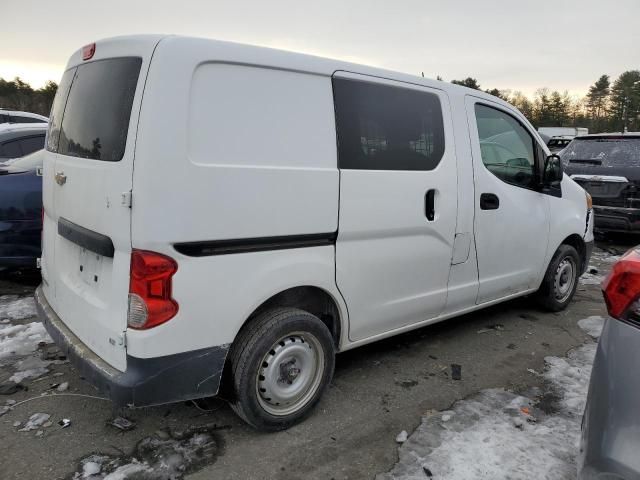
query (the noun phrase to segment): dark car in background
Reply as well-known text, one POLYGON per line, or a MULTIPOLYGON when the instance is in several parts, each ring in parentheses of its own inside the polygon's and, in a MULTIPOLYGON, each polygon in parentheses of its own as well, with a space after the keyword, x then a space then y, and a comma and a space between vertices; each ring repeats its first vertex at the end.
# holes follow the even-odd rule
POLYGON ((9 165, 0 165, 0 270, 15 269, 36 268, 41 252, 42 209, 42 178, 40 172, 42 165, 42 157, 43 149, 13 162, 9 165))
POLYGON ((11 124, 34 123, 48 123, 48 118, 42 115, 37 114, 29 112, 8 110, 0 108, 0 124, 7 123, 11 124))
POLYGON ((0 164, 5 163, 9 160, 19 158, 44 148, 45 135, 48 127, 48 123, 31 123, 27 124, 0 124, 0 164))
POLYGON ((553 153, 557 153, 565 148, 570 144, 574 137, 552 137, 547 143, 549 150, 553 153))
POLYGON ((566 148, 559 153, 563 163, 565 173, 584 188, 592 196, 595 219, 595 228, 599 230, 623 232, 640 232, 640 132, 635 133, 595 134, 576 137, 566 148))
POLYGON ((580 480, 631 479, 640 479, 640 456, 638 450, 640 435, 640 416, 637 411, 640 400, 640 377, 637 370, 640 364, 640 250, 636 247, 625 254, 614 266, 602 285, 605 301, 610 317, 606 320, 599 340, 592 370, 586 406, 583 419, 578 471, 580 480))

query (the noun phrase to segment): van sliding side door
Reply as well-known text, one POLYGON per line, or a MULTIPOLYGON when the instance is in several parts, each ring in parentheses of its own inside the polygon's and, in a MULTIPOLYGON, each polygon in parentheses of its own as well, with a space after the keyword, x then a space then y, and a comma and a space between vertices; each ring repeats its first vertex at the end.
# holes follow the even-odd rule
POLYGON ((338 160, 340 171, 340 200, 339 231, 336 248, 336 272, 337 284, 348 305, 350 321, 349 334, 351 340, 357 341, 437 317, 445 307, 457 212, 457 179, 452 127, 448 98, 442 90, 349 73, 336 73, 333 80, 338 142, 338 160))

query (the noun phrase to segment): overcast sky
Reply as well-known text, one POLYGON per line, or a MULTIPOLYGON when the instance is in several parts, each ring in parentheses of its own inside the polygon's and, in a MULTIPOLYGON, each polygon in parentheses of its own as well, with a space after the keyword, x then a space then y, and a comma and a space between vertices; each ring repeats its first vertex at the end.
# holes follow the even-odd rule
POLYGON ((104 37, 138 33, 173 33, 222 39, 310 53, 368 64, 434 78, 439 75, 448 80, 474 76, 484 88, 520 90, 528 94, 543 86, 580 95, 603 73, 614 78, 625 70, 640 68, 640 0, 494 0, 439 0, 373 0, 269 1, 115 0, 96 2, 84 0, 59 0, 55 2, 21 0, 3 2, 0 35, 0 77, 10 79, 19 76, 38 88, 48 79, 58 82, 70 53, 83 45, 104 37))

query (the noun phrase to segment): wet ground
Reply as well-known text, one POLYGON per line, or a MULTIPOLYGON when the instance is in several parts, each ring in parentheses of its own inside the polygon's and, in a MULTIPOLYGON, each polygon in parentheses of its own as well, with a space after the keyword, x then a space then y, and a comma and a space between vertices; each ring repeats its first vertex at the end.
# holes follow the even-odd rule
MULTIPOLYGON (((573 303, 566 311, 554 314, 541 311, 531 299, 524 298, 418 330, 338 355, 334 382, 310 419, 286 431, 274 434, 259 434, 243 424, 221 400, 115 412, 107 401, 78 395, 97 395, 49 345, 36 346, 34 352, 25 356, 53 361, 46 364, 47 373, 22 381, 27 389, 0 396, 0 412, 7 401, 22 402, 0 417, 0 479, 29 479, 82 478, 82 474, 115 472, 122 478, 162 478, 148 466, 169 465, 163 470, 175 478, 202 479, 321 479, 371 478, 392 468, 398 458, 396 437, 403 429, 410 433, 418 426, 424 413, 448 409, 454 402, 487 388, 506 388, 517 393, 541 386, 542 378, 534 373, 544 370, 544 356, 563 356, 571 349, 589 340, 587 334, 576 325, 579 319, 606 313, 598 283, 616 256, 637 242, 632 238, 600 239, 591 264, 595 270, 580 283, 573 303), (50 416, 30 431, 20 431, 36 412, 50 416), (133 423, 125 431, 109 423, 120 414, 133 423), (67 427, 58 424, 64 419, 71 421, 67 427), (60 385, 67 382, 67 389, 59 393, 60 385)), ((37 283, 37 276, 3 275, 0 279, 0 295, 5 295, 5 303, 30 295, 37 283)), ((0 358, 0 387, 16 372, 17 358, 0 358)), ((31 324, 33 317, 10 321, 12 326, 31 324)))

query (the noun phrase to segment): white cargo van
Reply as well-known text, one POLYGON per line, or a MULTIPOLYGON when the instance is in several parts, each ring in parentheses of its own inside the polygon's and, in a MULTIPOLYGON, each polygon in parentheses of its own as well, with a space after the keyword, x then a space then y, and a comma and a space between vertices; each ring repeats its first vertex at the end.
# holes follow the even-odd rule
POLYGON ((311 56, 209 40, 168 36, 134 36, 99 41, 73 54, 61 81, 52 111, 44 165, 43 282, 36 294, 40 316, 52 336, 87 379, 120 405, 143 406, 216 395, 223 384, 234 410, 254 427, 267 430, 283 429, 304 417, 318 401, 332 378, 335 353, 519 296, 536 293, 547 309, 565 309, 587 264, 593 240, 590 198, 566 175, 533 128, 515 108, 493 96, 450 84, 311 56))

